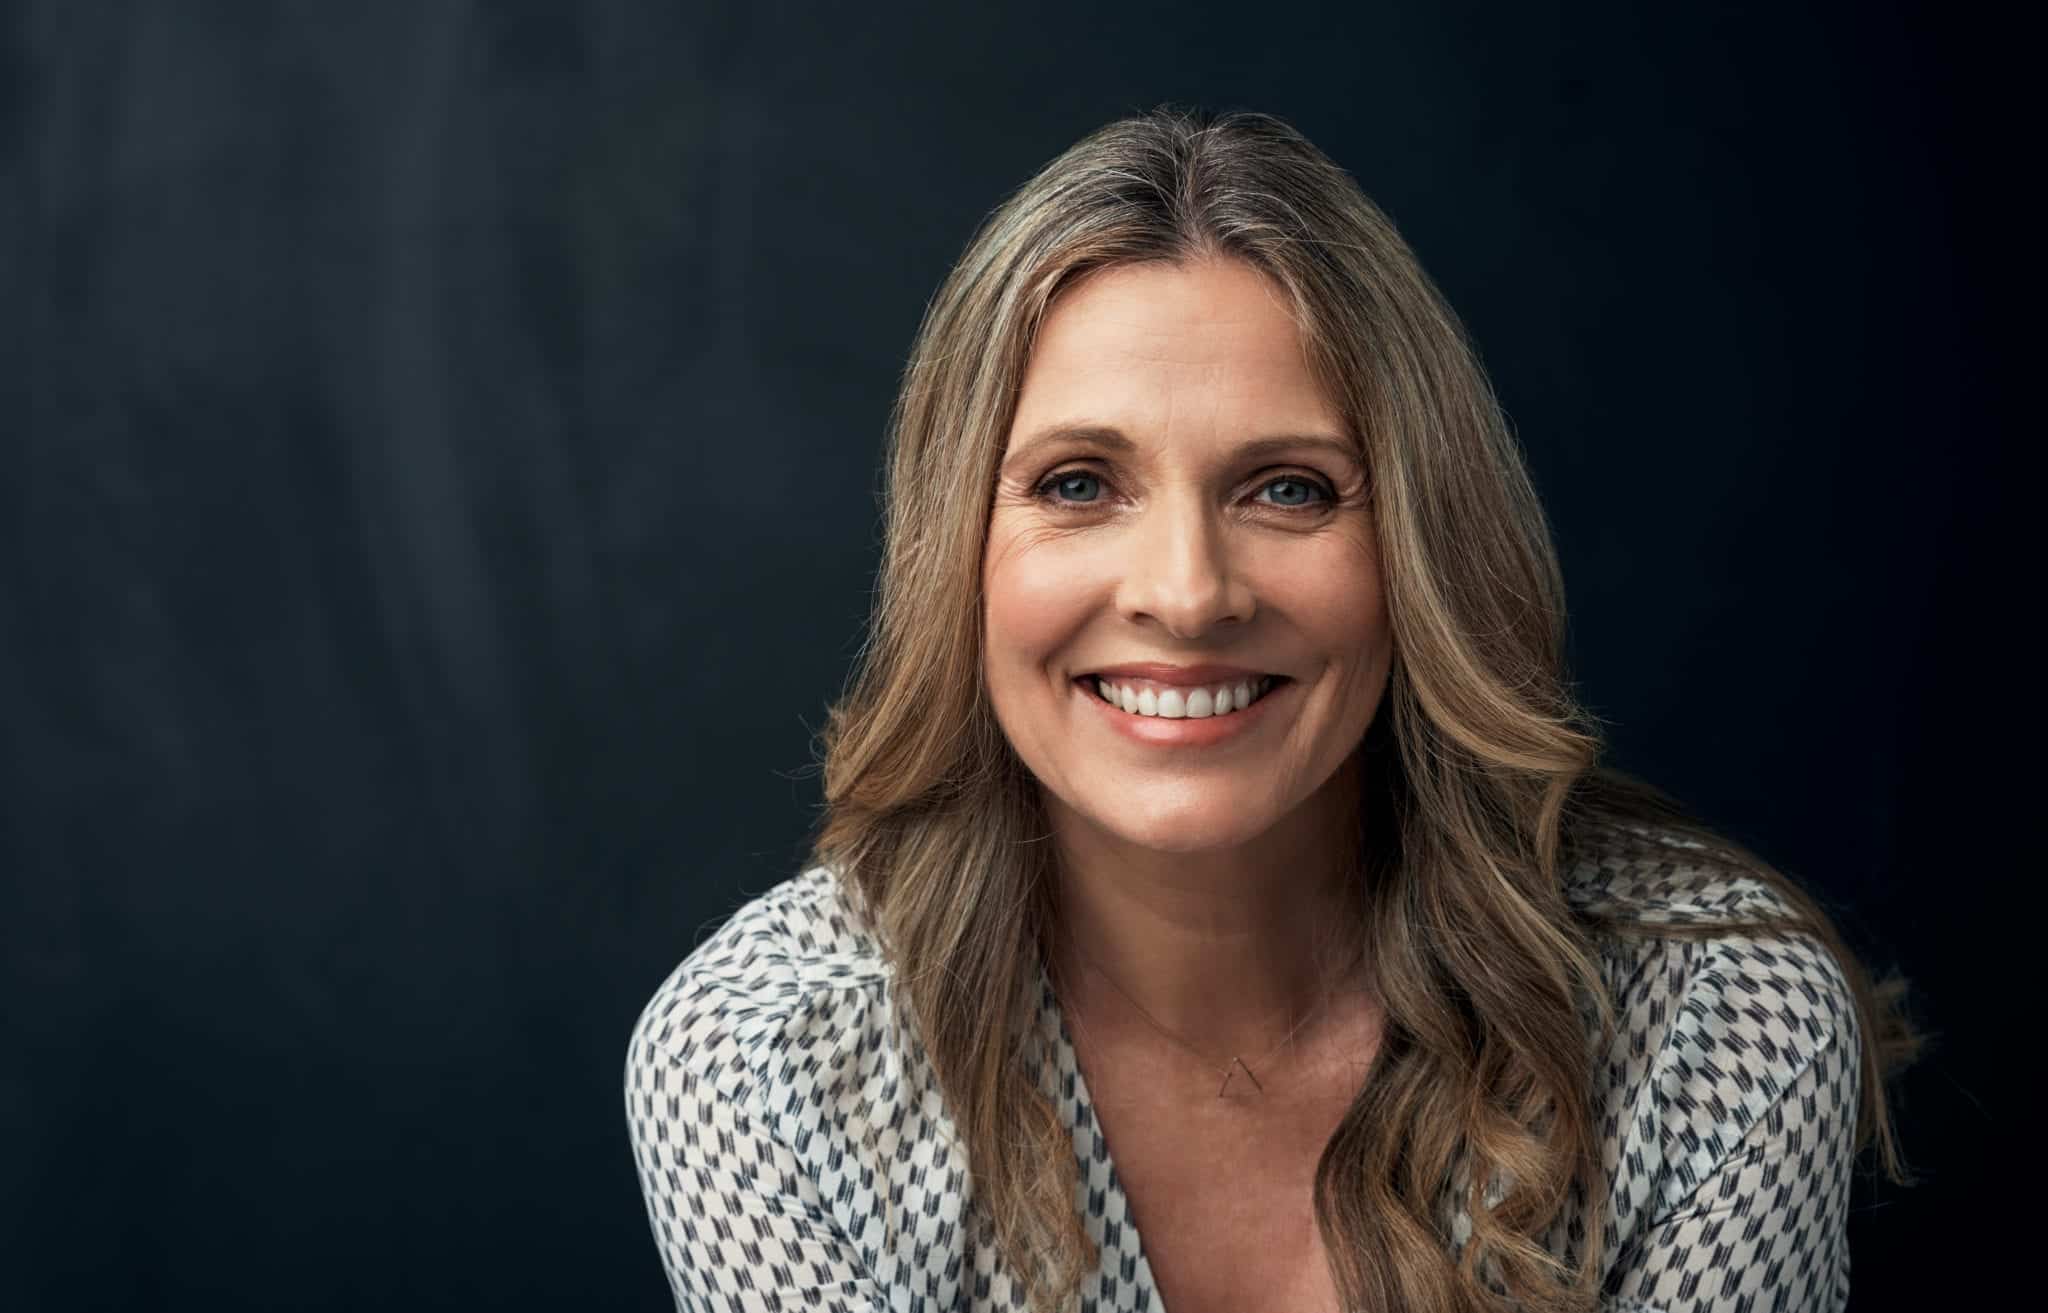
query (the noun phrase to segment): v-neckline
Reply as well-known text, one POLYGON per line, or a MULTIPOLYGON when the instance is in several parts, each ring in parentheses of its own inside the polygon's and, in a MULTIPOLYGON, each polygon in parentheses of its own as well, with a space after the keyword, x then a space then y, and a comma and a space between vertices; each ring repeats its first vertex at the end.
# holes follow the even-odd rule
MULTIPOLYGON (((1137 1286, 1147 1301, 1131 1313, 1168 1313, 1152 1271, 1129 1197, 1123 1189, 1103 1126, 1097 1118, 1063 1009, 1041 958, 1036 965, 1041 992, 1040 1032, 1055 1044, 1052 1079, 1041 1081, 1047 1095, 1052 1097, 1071 1129, 1080 1170, 1084 1222, 1103 1251, 1095 1274, 1098 1286, 1105 1279, 1117 1282, 1120 1295, 1123 1285, 1137 1286), (1099 1189, 1103 1197, 1099 1215, 1092 1207, 1094 1192, 1099 1189), (1111 1252, 1110 1236, 1116 1237, 1116 1253, 1111 1252)), ((1103 1313, 1124 1313, 1125 1307, 1112 1296, 1103 1313)))

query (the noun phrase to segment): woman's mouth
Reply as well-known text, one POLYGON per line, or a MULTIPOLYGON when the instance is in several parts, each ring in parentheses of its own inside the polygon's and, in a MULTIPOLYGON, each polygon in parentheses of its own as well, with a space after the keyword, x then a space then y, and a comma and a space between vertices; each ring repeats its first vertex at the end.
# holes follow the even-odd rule
POLYGON ((1198 748, 1246 738, 1261 726, 1273 721, 1273 708, 1290 700, 1295 681, 1285 676, 1272 675, 1200 686, 1170 686, 1147 680, 1090 675, 1072 681, 1078 696, 1086 700, 1104 720, 1109 729, 1130 741, 1150 747, 1198 748))
POLYGON ((1285 677, 1267 674, 1244 680, 1194 687, 1167 685, 1151 681, 1087 675, 1079 681, 1104 701, 1132 715, 1164 719, 1202 719, 1237 714, 1267 695, 1277 683, 1286 683, 1285 677))

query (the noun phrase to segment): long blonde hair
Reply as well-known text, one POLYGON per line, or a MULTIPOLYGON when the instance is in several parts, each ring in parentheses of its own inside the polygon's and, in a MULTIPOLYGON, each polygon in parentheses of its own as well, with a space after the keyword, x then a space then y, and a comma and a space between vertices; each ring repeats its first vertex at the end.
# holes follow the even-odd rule
POLYGON ((1057 293, 1088 271, 1121 263, 1228 256, 1262 271, 1288 296, 1319 382, 1348 421, 1367 466, 1396 655, 1386 703, 1365 738, 1358 905, 1387 1025, 1370 1077, 1322 1155, 1315 1181, 1315 1212, 1344 1304, 1439 1313, 1491 1307, 1504 1292, 1533 1313, 1591 1308, 1598 1256, 1590 1246, 1569 1265, 1536 1239, 1573 1196, 1590 1202, 1584 1235, 1601 1236, 1599 1158, 1580 997, 1614 1024, 1590 938, 1597 930, 1703 937, 1735 926, 1817 934, 1845 968, 1865 1037, 1857 1149, 1877 1137, 1887 1174, 1906 1182, 1883 1086, 1920 1042, 1900 1007, 1901 981, 1875 988, 1814 899, 1751 853, 1706 830, 1658 790, 1602 765, 1598 722, 1573 699, 1563 669, 1562 583, 1547 524, 1508 425, 1462 326, 1388 219, 1345 173, 1281 119, 1164 108, 1108 124, 1055 159, 991 213, 926 309, 890 420, 884 556, 868 639, 854 677, 821 731, 826 805, 811 857, 840 871, 866 907, 968 1154, 977 1215, 1040 1310, 1064 1308, 1098 1259, 1073 1203, 1077 1169, 1070 1134, 1036 1084, 1034 973, 1057 914, 1040 788, 1001 734, 983 683, 979 580, 994 483, 1035 332, 1057 293), (1643 927, 1574 913, 1561 875, 1582 844, 1624 842, 1643 821, 1692 835, 1705 852, 1766 879, 1796 912, 1792 917, 1643 927), (1436 1195, 1463 1150, 1482 1184, 1504 1170, 1515 1186, 1491 1208, 1471 1198, 1472 1235, 1455 1259, 1441 1242, 1436 1195))

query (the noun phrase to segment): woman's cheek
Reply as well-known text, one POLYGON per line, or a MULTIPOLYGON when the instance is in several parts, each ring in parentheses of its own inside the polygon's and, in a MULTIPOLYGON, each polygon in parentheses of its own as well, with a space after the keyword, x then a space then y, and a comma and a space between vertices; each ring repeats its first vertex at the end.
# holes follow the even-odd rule
POLYGON ((1066 639, 1094 604, 1094 596, 1101 591, 1103 563, 1100 554, 1079 546, 1075 539, 1019 532, 992 546, 989 570, 984 574, 992 644, 1037 651, 1048 651, 1066 639))

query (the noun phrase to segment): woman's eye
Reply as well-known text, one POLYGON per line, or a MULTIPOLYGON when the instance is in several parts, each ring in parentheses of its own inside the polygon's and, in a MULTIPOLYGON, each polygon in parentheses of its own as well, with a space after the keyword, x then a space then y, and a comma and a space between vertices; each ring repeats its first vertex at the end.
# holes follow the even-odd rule
POLYGON ((1274 503, 1289 508, 1314 506, 1313 496, 1319 495, 1328 500, 1331 494, 1321 485, 1313 480, 1292 476, 1282 476, 1263 485, 1261 491, 1287 487, 1297 490, 1288 498, 1284 498, 1274 503))
POLYGON ((1095 501, 1099 493, 1100 477, 1086 471, 1077 470, 1053 474, 1040 487, 1039 492, 1042 497, 1053 499, 1060 504, 1086 504, 1095 501), (1071 499, 1065 496, 1053 498, 1055 491, 1064 494, 1071 494, 1071 499))

